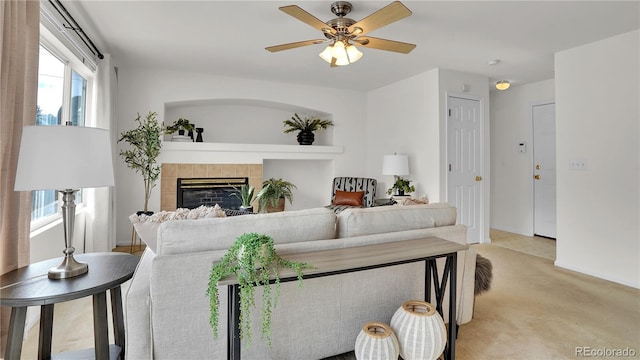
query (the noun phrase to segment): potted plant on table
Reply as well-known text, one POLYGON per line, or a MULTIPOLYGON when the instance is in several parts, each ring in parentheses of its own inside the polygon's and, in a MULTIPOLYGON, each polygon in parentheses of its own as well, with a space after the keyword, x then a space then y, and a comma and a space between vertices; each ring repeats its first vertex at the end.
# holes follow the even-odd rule
POLYGON ((285 203, 285 199, 292 203, 293 197, 293 189, 297 188, 293 183, 286 181, 281 178, 277 179, 271 177, 270 179, 263 181, 263 187, 257 195, 258 204, 260 212, 275 212, 284 211, 285 203))
POLYGON ((287 127, 284 131, 285 134, 291 132, 298 131, 297 141, 301 145, 311 145, 315 139, 314 131, 323 130, 335 124, 331 120, 321 119, 313 115, 306 115, 303 120, 296 112, 290 119, 283 121, 284 126, 287 127))
POLYGON ((410 185, 411 180, 405 179, 397 175, 394 183, 392 187, 387 190, 387 194, 390 195, 395 191, 397 196, 405 196, 405 193, 410 193, 415 191, 415 187, 412 185, 410 185))
POLYGON ((229 195, 234 196, 241 200, 240 210, 247 212, 253 212, 253 208, 252 204, 256 199, 254 194, 255 188, 247 184, 244 184, 239 189, 233 188, 237 191, 229 195))
POLYGON ((213 330, 214 337, 218 337, 219 307, 220 303, 217 283, 226 276, 233 275, 237 278, 240 289, 239 299, 240 303, 240 337, 250 343, 251 339, 250 314, 250 307, 255 304, 254 294, 256 286, 263 286, 262 305, 262 316, 261 337, 266 340, 271 347, 271 318, 273 306, 277 303, 280 292, 280 283, 279 272, 281 268, 293 269, 297 274, 299 286, 302 286, 302 269, 314 267, 308 264, 290 261, 282 258, 276 253, 273 239, 267 235, 254 233, 246 233, 238 237, 235 242, 219 262, 214 264, 211 269, 207 291, 207 295, 210 300, 210 324, 213 330), (275 285, 275 291, 272 291, 270 283, 272 277, 275 285))
POLYGON ((163 133, 163 128, 156 119, 158 113, 154 112, 149 112, 143 120, 139 112, 136 119, 137 127, 131 130, 121 133, 118 143, 123 141, 130 145, 132 149, 120 150, 119 154, 124 160, 128 167, 138 172, 142 175, 144 184, 144 205, 143 209, 140 213, 153 214, 148 209, 148 204, 152 190, 155 186, 160 174, 160 166, 155 162, 161 151, 161 136, 163 133))

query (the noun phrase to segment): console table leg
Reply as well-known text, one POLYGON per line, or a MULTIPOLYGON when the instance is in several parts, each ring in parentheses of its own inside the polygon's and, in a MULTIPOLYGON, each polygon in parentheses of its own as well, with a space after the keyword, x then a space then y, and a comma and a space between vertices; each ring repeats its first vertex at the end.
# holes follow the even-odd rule
POLYGON ((11 311, 10 321, 7 342, 5 353, 5 360, 20 360, 25 326, 27 307, 23 307, 13 307, 11 311))
POLYGON ((240 360, 240 349, 241 345, 240 338, 240 310, 239 285, 237 284, 228 286, 228 335, 228 360, 240 360))
POLYGON ((106 292, 102 292, 97 294, 93 295, 93 312, 94 330, 95 352, 95 358, 98 360, 105 359, 109 359, 109 342, 108 333, 107 310, 106 292))
POLYGON ((40 326, 39 333, 38 359, 48 359, 51 357, 52 337, 53 318, 54 310, 54 304, 50 304, 46 305, 42 305, 41 308, 40 326))
POLYGON ((449 325, 447 330, 448 332, 448 341, 445 350, 445 359, 450 360, 455 360, 455 344, 457 336, 456 304, 457 274, 457 253, 453 253, 447 256, 445 267, 445 275, 448 269, 449 278, 449 313, 448 319, 449 325))

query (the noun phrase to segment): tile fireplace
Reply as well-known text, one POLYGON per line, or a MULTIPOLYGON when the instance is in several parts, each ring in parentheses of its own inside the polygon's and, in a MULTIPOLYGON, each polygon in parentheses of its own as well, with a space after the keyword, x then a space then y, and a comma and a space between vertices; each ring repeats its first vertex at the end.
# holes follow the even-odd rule
MULTIPOLYGON (((161 167, 161 177, 160 181, 161 189, 161 210, 171 211, 176 209, 178 202, 178 180, 190 182, 193 180, 200 180, 205 179, 212 182, 222 182, 225 187, 230 179, 241 179, 242 183, 238 183, 232 186, 238 187, 245 183, 244 181, 255 188, 257 193, 262 187, 263 164, 194 164, 172 163, 164 163, 161 167)), ((231 195, 225 194, 216 199, 211 200, 214 206, 217 201, 230 200, 236 200, 239 207, 239 200, 231 195)), ((200 192, 193 196, 201 196, 206 195, 206 193, 200 192)), ((189 203, 187 207, 198 207, 193 203, 189 203)), ((198 191, 209 191, 204 189, 199 189, 198 191)), ((189 194, 188 201, 192 202, 189 194)), ((224 204, 219 204, 222 208, 224 204)), ((195 183, 198 186, 203 185, 195 183)), ((182 200, 184 203, 184 196, 182 200)))

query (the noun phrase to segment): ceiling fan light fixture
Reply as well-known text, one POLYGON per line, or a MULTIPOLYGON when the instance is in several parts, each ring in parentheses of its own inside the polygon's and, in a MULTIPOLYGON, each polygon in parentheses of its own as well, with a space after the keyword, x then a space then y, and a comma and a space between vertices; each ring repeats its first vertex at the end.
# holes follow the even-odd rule
POLYGON ((322 59, 328 63, 331 63, 332 59, 332 51, 333 47, 331 44, 327 46, 319 55, 322 59))
POLYGON ((343 41, 336 41, 335 43, 326 47, 319 55, 322 59, 328 63, 332 63, 333 58, 335 58, 335 66, 344 66, 355 62, 359 60, 363 55, 354 45, 347 43, 343 41))
POLYGON ((510 82, 506 80, 501 80, 496 83, 496 89, 501 91, 506 90, 510 87, 510 82))
POLYGON ((358 50, 356 46, 349 44, 346 48, 347 55, 350 63, 353 63, 359 60, 363 55, 363 53, 358 50))

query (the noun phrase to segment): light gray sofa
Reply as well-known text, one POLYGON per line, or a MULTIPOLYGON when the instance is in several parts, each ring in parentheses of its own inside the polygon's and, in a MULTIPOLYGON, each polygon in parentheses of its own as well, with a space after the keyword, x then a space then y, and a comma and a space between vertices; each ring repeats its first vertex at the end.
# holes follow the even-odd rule
MULTIPOLYGON (((279 253, 285 258, 288 253, 339 248, 436 236, 448 240, 466 244, 466 226, 456 224, 456 209, 448 204, 411 205, 348 209, 337 215, 325 208, 246 216, 165 222, 158 228, 156 252, 146 249, 125 295, 126 359, 226 359, 226 327, 227 287, 220 287, 220 314, 219 339, 214 339, 209 323, 209 302, 205 294, 211 265, 221 258, 239 235, 246 232, 266 233, 273 238, 279 253)), ((242 346, 242 359, 319 359, 353 350, 356 337, 364 323, 375 320, 389 323, 393 314, 404 300, 424 298, 424 263, 408 264, 347 274, 304 280, 302 289, 296 282, 281 283, 281 296, 273 313, 271 350, 260 338, 260 287, 256 292, 256 308, 251 312, 253 336, 250 346, 242 346)), ((471 321, 474 299, 475 249, 458 252, 457 283, 458 304, 456 317, 459 325, 471 321)), ((449 306, 445 300, 445 312, 449 306)))

